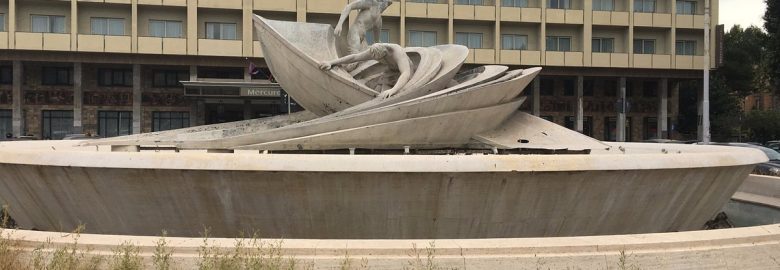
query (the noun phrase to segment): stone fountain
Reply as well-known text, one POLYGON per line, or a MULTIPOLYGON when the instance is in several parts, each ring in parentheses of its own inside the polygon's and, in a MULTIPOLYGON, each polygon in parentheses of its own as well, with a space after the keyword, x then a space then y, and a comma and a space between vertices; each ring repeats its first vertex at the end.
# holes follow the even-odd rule
MULTIPOLYGON (((11 207, 11 214, 22 228, 52 231, 68 230, 85 223, 88 232, 103 234, 157 235, 164 229, 172 236, 197 236, 207 226, 214 236, 233 237, 240 231, 259 231, 263 237, 331 239, 409 239, 547 237, 665 232, 700 229, 731 197, 756 164, 767 160, 761 152, 752 149, 715 146, 648 144, 602 142, 517 110, 525 100, 521 93, 542 68, 516 69, 495 65, 462 69, 470 50, 458 45, 401 48, 391 44, 357 45, 358 53, 339 47, 333 26, 321 24, 277 21, 255 16, 254 24, 267 64, 280 84, 306 111, 260 119, 89 141, 33 141, 0 143, 0 199, 11 207)), ((350 5, 349 9, 360 9, 358 29, 376 29, 376 6, 350 5)))

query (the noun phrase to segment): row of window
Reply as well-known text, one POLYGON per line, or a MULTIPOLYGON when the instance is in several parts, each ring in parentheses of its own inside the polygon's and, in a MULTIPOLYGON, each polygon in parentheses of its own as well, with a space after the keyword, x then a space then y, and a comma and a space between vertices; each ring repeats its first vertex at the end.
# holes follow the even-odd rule
MULTIPOLYGON (((43 110, 42 115, 41 138, 46 139, 61 139, 68 135, 73 133, 73 110, 43 110)), ((128 111, 98 111, 98 135, 101 137, 112 137, 132 134, 132 112, 128 111)), ((152 131, 162 131, 190 127, 190 119, 189 112, 152 112, 152 131)), ((0 110, 0 133, 4 136, 12 132, 12 114, 11 110, 0 110)))
MULTIPOLYGON (((508 50, 528 50, 528 35, 506 34, 501 34, 501 49, 508 50)), ((409 46, 425 47, 436 45, 436 32, 432 31, 410 31, 410 39, 408 43, 409 46)), ((483 48, 483 33, 457 32, 455 35, 455 43, 471 48, 483 48)), ((572 51, 572 37, 568 36, 546 36, 546 51, 572 51)), ((592 52, 613 53, 615 48, 614 43, 614 38, 608 38, 596 37, 592 39, 592 52)), ((634 39, 634 53, 639 54, 656 54, 655 40, 651 39, 634 39)), ((676 55, 696 55, 696 41, 688 40, 678 40, 676 43, 676 55)), ((381 42, 387 42, 385 39, 381 42)))
MULTIPOLYGON (((643 140, 657 139, 657 117, 643 117, 643 140)), ((603 140, 608 141, 617 141, 617 117, 604 117, 604 136, 603 140)), ((583 134, 592 137, 594 136, 593 131, 593 116, 583 116, 583 134)), ((574 130, 576 118, 575 116, 564 116, 564 127, 574 130)), ((626 117, 626 128, 625 133, 627 138, 632 138, 632 121, 631 117, 626 117)), ((555 122, 555 117, 549 115, 539 116, 548 121, 555 122)))
MULTIPOLYGON (((66 33, 66 17, 58 15, 31 15, 31 31, 43 33, 66 33)), ((93 17, 90 20, 91 33, 97 35, 125 35, 125 18, 115 18, 93 17)), ((183 38, 183 21, 169 20, 159 20, 149 19, 149 36, 156 37, 183 38)), ((213 39, 236 40, 237 23, 206 22, 206 39, 213 39)), ((657 0, 634 0, 634 12, 640 12, 653 13, 657 11, 657 0)), ((697 14, 697 1, 677 0, 676 5, 677 14, 697 14)), ((615 0, 593 0, 593 11, 615 11, 615 0)), ((572 0, 547 0, 547 8, 556 9, 572 9, 572 0)), ((529 7, 528 0, 501 0, 501 5, 507 7, 529 7)), ((483 0, 457 0, 455 4, 472 5, 484 5, 483 0)), ((0 14, 0 30, 5 30, 6 14, 0 14)), ((438 3, 438 0, 415 0, 411 2, 438 3)))
MULTIPOLYGON (((73 132, 73 111, 67 110, 43 110, 42 115, 41 138, 46 139, 61 139, 73 132)), ((132 111, 98 111, 98 135, 102 137, 110 137, 128 135, 132 134, 132 111)), ((152 131, 162 131, 189 127, 190 119, 189 112, 152 112, 152 131)), ((3 136, 12 133, 12 110, 0 110, 0 132, 3 136)), ((651 139, 656 136, 657 118, 653 117, 646 117, 644 123, 644 139, 651 139)), ((605 140, 615 141, 616 117, 606 117, 604 122, 605 132, 605 140)), ((583 121, 583 134, 593 137, 593 116, 584 116, 583 121)), ((564 126, 574 130, 576 117, 567 115, 564 119, 564 126)), ((631 118, 627 116, 627 137, 630 138, 631 118)), ((546 120, 555 122, 554 116, 542 116, 546 120)))
MULTIPOLYGON (((98 69, 97 76, 97 81, 100 86, 133 86, 132 69, 98 69)), ((73 85, 73 71, 72 67, 42 67, 41 72, 41 85, 73 85)), ((185 81, 189 80, 189 72, 182 70, 154 70, 152 76, 152 85, 155 87, 176 87, 181 86, 180 81, 185 81)), ((12 84, 12 66, 0 66, 0 84, 12 84)))
MULTIPOLYGON (((658 82, 654 81, 646 81, 641 83, 641 97, 648 98, 654 98, 658 97, 658 82)), ((615 80, 604 80, 601 89, 603 89, 603 97, 618 97, 618 82, 615 80)), ((554 96, 554 79, 541 79, 540 84, 540 96, 554 96)), ((571 97, 575 96, 576 88, 576 80, 572 79, 563 79, 563 96, 567 96, 571 97)), ((594 80, 585 80, 583 83, 583 96, 588 97, 594 96, 595 88, 594 80)), ((633 82, 628 81, 626 88, 626 97, 634 97, 634 90, 633 82)), ((523 93, 530 96, 533 91, 527 90, 523 93)), ((667 95, 671 95, 671 92, 667 92, 667 95)))
MULTIPOLYGON (((65 16, 53 15, 31 15, 31 31, 38 33, 66 33, 66 21, 65 16)), ((106 35, 119 36, 126 35, 125 18, 115 18, 93 17, 90 20, 91 34, 98 35, 106 35)), ((149 19, 149 36, 154 37, 183 38, 183 25, 182 21, 168 20, 159 20, 149 19)), ((213 39, 233 40, 237 39, 237 23, 206 22, 206 39, 213 39)), ((0 14, 0 30, 5 30, 5 14, 0 14)))
MULTIPOLYGON (((634 12, 652 13, 657 12, 657 0, 634 0, 634 12)), ((697 1, 681 0, 676 0, 677 14, 691 15, 696 14, 697 1)), ((615 0, 593 0, 593 10, 598 11, 615 11, 615 0)), ((573 0, 546 0, 546 7, 552 9, 572 9, 572 4, 573 0)), ((524 8, 529 7, 529 0, 501 0, 501 6, 508 7, 517 7, 524 8)), ((484 0, 457 0, 455 4, 470 5, 483 5, 485 4, 484 0)), ((430 3, 439 3, 439 0, 411 0, 411 2, 430 3)))

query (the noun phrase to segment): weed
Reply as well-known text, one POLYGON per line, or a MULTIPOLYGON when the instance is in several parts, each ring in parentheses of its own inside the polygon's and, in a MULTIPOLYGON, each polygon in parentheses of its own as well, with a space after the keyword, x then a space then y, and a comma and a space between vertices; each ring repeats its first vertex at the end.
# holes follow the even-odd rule
POLYGON ((156 245, 153 256, 153 262, 155 269, 160 270, 171 270, 171 258, 173 251, 172 249, 167 247, 168 243, 165 237, 167 236, 167 232, 164 229, 161 236, 156 243, 156 245))
POLYGON ((619 253, 618 264, 618 268, 621 270, 637 270, 641 269, 637 266, 629 263, 629 260, 632 255, 633 254, 627 254, 625 250, 621 250, 619 253))
POLYGON ((110 266, 110 269, 117 270, 134 270, 142 268, 142 261, 139 255, 140 248, 136 246, 129 242, 124 242, 114 250, 113 259, 110 266))

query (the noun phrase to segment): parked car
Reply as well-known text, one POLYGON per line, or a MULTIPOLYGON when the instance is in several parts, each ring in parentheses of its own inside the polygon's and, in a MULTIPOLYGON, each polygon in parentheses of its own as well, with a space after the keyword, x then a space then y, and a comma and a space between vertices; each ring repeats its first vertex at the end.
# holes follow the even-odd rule
POLYGON ((769 141, 766 143, 766 147, 772 149, 776 151, 780 151, 780 141, 769 141))
POLYGON ((754 169, 752 173, 754 174, 776 176, 780 176, 780 152, 769 148, 748 143, 711 143, 714 145, 721 145, 752 148, 760 150, 766 154, 769 159, 769 162, 758 164, 754 169))
POLYGON ((88 134, 68 134, 70 135, 66 135, 62 140, 79 140, 96 139, 96 137, 94 137, 88 134))

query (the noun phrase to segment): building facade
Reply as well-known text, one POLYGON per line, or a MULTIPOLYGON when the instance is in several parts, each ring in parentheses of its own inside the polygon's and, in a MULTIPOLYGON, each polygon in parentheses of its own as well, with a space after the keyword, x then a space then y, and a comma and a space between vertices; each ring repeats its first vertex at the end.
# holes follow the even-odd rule
MULTIPOLYGON (((39 138, 59 138, 70 133, 87 133, 105 137, 262 117, 294 110, 294 104, 272 80, 273 75, 265 68, 260 44, 252 30, 252 14, 258 14, 270 19, 335 24, 346 0, 0 0, 0 132, 16 136, 29 135, 39 138), (262 67, 249 73, 250 64, 262 67)), ((522 109, 602 140, 638 140, 676 137, 674 124, 679 113, 678 97, 681 83, 701 79, 704 64, 704 0, 401 0, 393 3, 384 14, 384 24, 379 38, 368 35, 367 40, 396 43, 408 46, 430 46, 452 42, 470 47, 467 65, 501 64, 516 67, 544 66, 542 74, 524 93, 530 97, 522 109), (625 117, 625 133, 618 128, 625 117)), ((718 0, 712 2, 712 26, 718 22, 718 0)))

